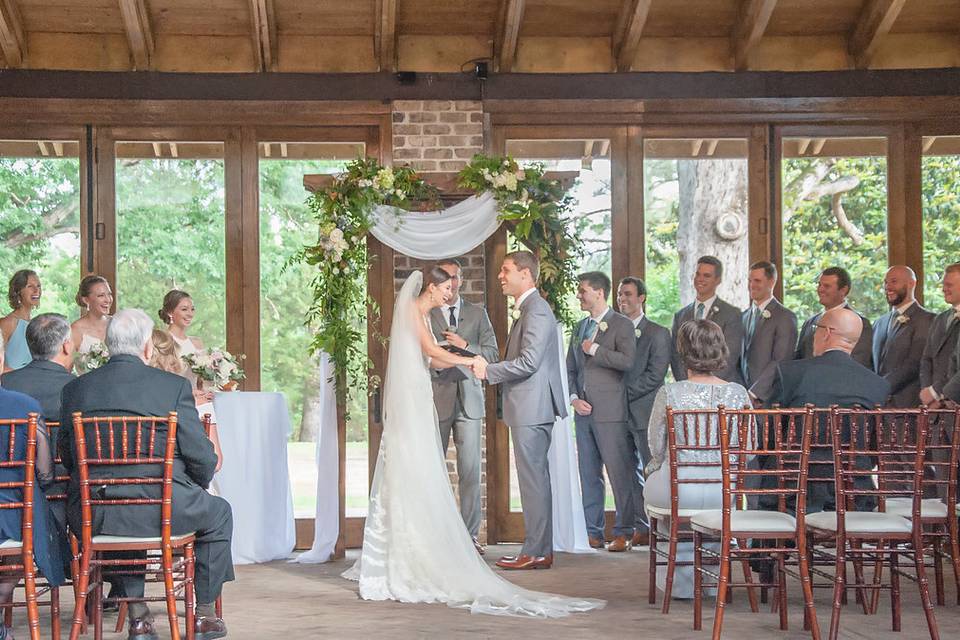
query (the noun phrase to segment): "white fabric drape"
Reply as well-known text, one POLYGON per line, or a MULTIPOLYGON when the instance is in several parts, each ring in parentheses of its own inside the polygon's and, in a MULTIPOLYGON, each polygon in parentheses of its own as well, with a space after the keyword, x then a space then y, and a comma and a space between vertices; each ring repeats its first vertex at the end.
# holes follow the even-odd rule
POLYGON ((483 242, 499 228, 497 203, 492 193, 487 192, 479 196, 473 196, 444 210, 425 212, 409 212, 386 206, 378 207, 374 212, 375 224, 370 231, 377 239, 400 253, 423 260, 432 260, 452 257, 466 253, 483 242), (402 217, 402 223, 398 223, 397 214, 402 217))

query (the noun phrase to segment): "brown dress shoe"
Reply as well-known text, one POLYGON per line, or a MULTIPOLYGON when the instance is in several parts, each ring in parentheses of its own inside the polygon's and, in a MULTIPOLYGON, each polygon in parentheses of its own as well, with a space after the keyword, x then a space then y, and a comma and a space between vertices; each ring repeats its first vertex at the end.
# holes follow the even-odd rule
POLYGON ((542 556, 538 557, 522 554, 511 560, 504 558, 498 561, 496 565, 501 568, 511 570, 519 570, 548 569, 552 566, 553 556, 542 556))
POLYGON ((144 616, 143 618, 131 619, 128 628, 128 640, 159 640, 154 628, 152 616, 144 616))
POLYGON ((482 556, 485 555, 485 548, 479 541, 477 537, 472 537, 473 544, 478 554, 482 556))
POLYGON ((649 536, 647 532, 639 531, 635 531, 632 537, 631 542, 631 547, 645 546, 645 545, 649 544, 649 536))
POLYGON ((630 550, 630 543, 627 541, 626 536, 620 535, 622 536, 616 536, 607 547, 607 552, 624 552, 630 550))
POLYGON ((594 549, 604 549, 604 541, 600 538, 595 537, 591 536, 588 536, 588 542, 590 547, 594 549))
POLYGON ((222 619, 210 616, 205 617, 197 617, 195 623, 195 636, 196 640, 212 640, 227 637, 227 632, 226 625, 222 619))

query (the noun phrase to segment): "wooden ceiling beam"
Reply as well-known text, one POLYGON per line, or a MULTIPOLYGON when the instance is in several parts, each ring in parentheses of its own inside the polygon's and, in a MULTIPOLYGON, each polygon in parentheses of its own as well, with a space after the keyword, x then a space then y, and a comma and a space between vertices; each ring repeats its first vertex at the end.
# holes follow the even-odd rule
POLYGON ((733 54, 735 70, 740 71, 748 69, 750 55, 762 38, 778 1, 776 0, 742 0, 738 20, 734 27, 731 43, 733 54))
POLYGON ((630 71, 632 67, 648 15, 652 0, 624 0, 617 21, 612 39, 613 55, 617 71, 630 71))
POLYGON ((512 71, 516 56, 520 30, 525 9, 525 0, 501 0, 501 3, 494 46, 494 56, 498 71, 502 73, 508 73, 512 71))
POLYGON ((906 0, 867 0, 862 11, 848 43, 848 49, 857 69, 867 69, 881 41, 890 31, 897 17, 905 4, 906 0))
POLYGON ((277 53, 278 39, 273 0, 249 0, 251 16, 252 39, 256 68, 259 72, 275 71, 277 64, 277 53))
POLYGON ((50 151, 45 142, 41 140, 42 141, 37 141, 38 147, 40 152, 42 156, 46 157, 50 155, 50 151))
POLYGON ((376 9, 375 39, 374 44, 380 71, 388 71, 392 72, 398 70, 397 49, 397 0, 377 0, 376 9))
POLYGON ((23 65, 26 55, 26 41, 21 18, 15 0, 0 0, 0 45, 8 68, 17 68, 23 65))
POLYGON ((154 39, 149 20, 149 15, 146 4, 146 0, 119 0, 119 6, 135 70, 150 70, 154 49, 154 39))

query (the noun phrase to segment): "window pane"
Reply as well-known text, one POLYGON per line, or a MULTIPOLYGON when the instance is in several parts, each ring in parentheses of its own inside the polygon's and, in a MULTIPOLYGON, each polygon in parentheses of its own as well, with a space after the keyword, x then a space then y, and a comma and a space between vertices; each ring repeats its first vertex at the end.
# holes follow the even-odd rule
MULTIPOLYGON (((72 320, 79 316, 74 298, 80 277, 80 200, 78 146, 76 141, 24 140, 2 140, 0 146, 0 276, 4 291, 12 274, 20 269, 32 269, 39 274, 43 289, 39 312, 61 312, 72 320)), ((1 315, 8 313, 6 301, 1 315)))
POLYGON ((887 142, 885 138, 787 138, 783 142, 782 183, 783 276, 785 305, 794 311, 801 321, 820 311, 816 289, 816 280, 823 269, 832 266, 844 267, 850 274, 853 284, 849 300, 855 309, 869 318, 875 318, 889 310, 881 286, 887 264, 886 232, 887 224, 887 142))
MULTIPOLYGON (((359 143, 323 143, 261 142, 259 146, 260 204, 260 300, 261 390, 282 392, 287 399, 292 427, 288 456, 296 517, 313 518, 316 506, 317 473, 315 451, 321 421, 319 395, 322 383, 317 356, 308 355, 314 331, 303 323, 311 302, 313 270, 308 265, 296 264, 285 267, 287 260, 317 235, 316 222, 306 203, 309 194, 304 185, 304 175, 332 174, 342 171, 347 161, 364 154, 364 145, 359 143)), ((367 407, 364 394, 359 394, 350 409, 351 420, 348 424, 346 509, 348 517, 366 515, 368 488, 367 407)))
POLYGON ((922 182, 923 230, 924 300, 927 308, 936 309, 943 307, 941 284, 945 266, 960 260, 960 236, 957 232, 960 227, 960 151, 960 136, 943 137, 923 137, 922 182))
POLYGON ((225 346, 225 213, 223 144, 218 142, 117 142, 116 147, 117 286, 117 308, 141 308, 160 324, 157 314, 166 291, 181 288, 190 294, 197 309, 189 334, 201 339, 206 346, 225 346))
POLYGON ((653 321, 670 328, 675 311, 695 300, 695 293, 692 282, 697 260, 702 255, 714 255, 724 263, 724 275, 717 294, 739 308, 748 304, 747 280, 749 264, 748 144, 745 139, 648 139, 644 141, 644 219, 646 246, 645 280, 649 293, 645 310, 653 321))

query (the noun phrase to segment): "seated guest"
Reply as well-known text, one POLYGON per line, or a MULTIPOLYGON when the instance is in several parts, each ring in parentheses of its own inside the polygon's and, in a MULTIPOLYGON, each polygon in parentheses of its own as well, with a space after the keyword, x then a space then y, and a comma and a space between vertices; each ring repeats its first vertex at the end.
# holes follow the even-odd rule
POLYGON ((30 320, 33 310, 39 306, 42 290, 38 275, 33 270, 19 270, 11 278, 8 290, 8 299, 12 312, 0 320, 0 333, 6 345, 6 353, 4 370, 14 370, 23 367, 32 360, 25 338, 26 327, 30 320))
POLYGON ((33 360, 23 368, 5 373, 0 380, 3 387, 29 395, 41 403, 43 418, 48 421, 59 421, 61 416, 61 391, 64 385, 76 377, 70 371, 75 350, 70 327, 65 317, 54 312, 37 315, 28 325, 26 331, 26 340, 33 360))
MULTIPOLYGON (((214 604, 224 582, 234 579, 231 554, 232 516, 229 503, 205 491, 214 473, 217 457, 200 424, 189 383, 182 377, 147 366, 154 349, 151 338, 153 323, 141 310, 132 309, 116 312, 108 327, 106 343, 112 358, 104 365, 63 387, 62 418, 68 424, 73 412, 80 411, 86 416, 166 416, 171 410, 178 413, 176 460, 174 467, 172 533, 176 536, 196 531, 196 594, 197 608, 196 633, 199 638, 217 638, 226 636, 226 628, 222 620, 215 617, 214 604)), ((124 507, 111 507, 94 516, 95 534, 143 537, 160 535, 159 507, 152 505, 132 505, 124 507)), ((71 475, 67 514, 72 527, 80 531, 80 514, 78 471, 74 461, 73 429, 61 429, 57 445, 64 463, 71 475)), ((145 603, 130 603, 129 638, 156 638, 152 617, 145 603)), ((107 486, 103 491, 110 497, 160 497, 160 486, 139 486, 133 487, 107 486)), ((123 592, 130 597, 142 597, 144 592, 143 576, 122 576, 123 592)), ((125 473, 108 467, 95 470, 105 477, 120 477, 125 473)), ((158 442, 155 455, 162 455, 162 442, 158 442)))
MULTIPOLYGON (((50 484, 53 479, 53 466, 50 444, 41 420, 37 432, 37 447, 33 501, 33 528, 34 560, 45 578, 54 586, 65 582, 59 543, 55 527, 50 524, 49 508, 41 488, 50 484)), ((22 393, 0 388, 0 419, 26 419, 29 413, 41 413, 40 404, 34 399, 22 393)), ((9 540, 22 541, 22 514, 20 510, 0 509, 0 544, 9 540)), ((13 592, 19 580, 13 573, 0 575, 0 603, 12 602, 13 592)), ((17 427, 14 447, 16 460, 24 460, 26 455, 26 427, 17 427)), ((23 475, 19 468, 0 468, 0 482, 13 482, 21 480, 23 475)), ((8 489, 0 489, 0 502, 14 502, 22 499, 19 491, 8 489)), ((12 630, 0 622, 0 640, 12 639, 12 630)), ((9 443, 9 427, 0 427, 0 442, 9 443)), ((19 556, 10 556, 4 559, 6 563, 19 563, 19 556)), ((3 342, 0 338, 0 368, 3 363, 3 342)), ((3 456, 4 461, 9 460, 6 451, 3 456)))
MULTIPOLYGON (((665 384, 658 392, 652 409, 648 430, 649 448, 651 457, 644 489, 645 505, 670 509, 671 489, 667 429, 674 426, 666 424, 666 407, 681 410, 714 409, 721 405, 733 409, 751 405, 749 395, 742 385, 726 381, 715 374, 727 369, 730 356, 723 332, 719 325, 709 320, 687 321, 678 328, 676 348, 684 364, 686 380, 665 384)), ((722 505, 722 486, 718 483, 679 484, 679 509, 719 509, 722 505)), ((698 468, 688 467, 686 477, 708 477, 721 478, 719 451, 683 452, 683 461, 715 462, 716 466, 698 468)), ((693 567, 678 567, 675 571, 673 598, 693 598, 693 567)), ((677 560, 692 560, 692 543, 680 543, 677 560)), ((658 588, 663 589, 665 577, 657 573, 658 588)), ((683 444, 683 433, 677 432, 678 444, 683 444)), ((715 417, 712 431, 718 436, 715 417)), ((701 441, 706 441, 706 434, 701 434, 701 441)))

